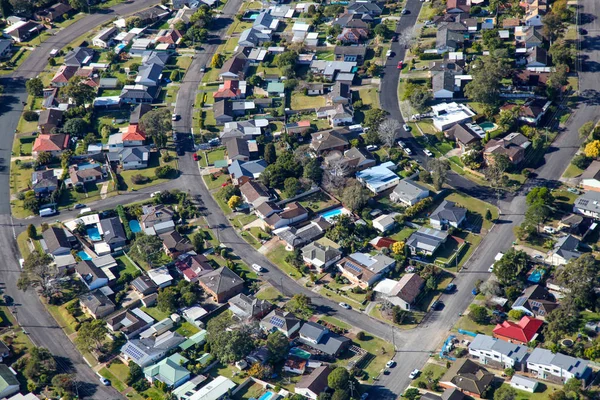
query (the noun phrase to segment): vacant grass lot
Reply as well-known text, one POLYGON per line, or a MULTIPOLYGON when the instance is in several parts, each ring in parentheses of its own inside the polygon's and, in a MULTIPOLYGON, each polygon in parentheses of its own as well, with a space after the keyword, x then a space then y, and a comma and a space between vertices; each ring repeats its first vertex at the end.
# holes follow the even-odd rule
POLYGON ((293 278, 300 278, 302 275, 297 269, 285 261, 286 256, 291 253, 285 250, 285 245, 279 244, 275 246, 266 254, 270 261, 274 263, 277 267, 293 278))
POLYGON ((310 108, 316 108, 325 106, 325 98, 322 96, 308 96, 303 94, 299 92, 293 92, 291 98, 291 108, 294 110, 298 110, 310 108))

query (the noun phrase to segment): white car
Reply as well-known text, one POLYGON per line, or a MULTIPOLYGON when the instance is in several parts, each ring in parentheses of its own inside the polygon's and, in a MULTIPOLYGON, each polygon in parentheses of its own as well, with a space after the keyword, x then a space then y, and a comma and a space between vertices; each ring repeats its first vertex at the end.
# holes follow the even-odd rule
POLYGON ((393 54, 391 50, 387 50, 386 54, 386 58, 391 58, 393 54))
POLYGON ((252 267, 255 271, 260 272, 261 272, 265 269, 259 265, 255 263, 253 265, 252 263, 252 267))
POLYGON ((151 199, 152 198, 153 198, 161 193, 161 191, 157 191, 150 194, 151 199))
POLYGON ((386 365, 387 368, 391 368, 395 366, 396 364, 397 363, 393 360, 391 360, 387 362, 386 365))
POLYGON ((405 148, 406 146, 406 145, 403 141, 399 140, 397 143, 401 148, 405 148))
POLYGON ((110 380, 107 379, 103 377, 100 377, 99 379, 101 383, 105 386, 110 386, 111 384, 110 380))
POLYGON ((557 231, 552 227, 548 226, 544 226, 543 229, 543 231, 550 234, 553 234, 557 231))
POLYGON ((410 379, 414 379, 420 374, 420 370, 419 369, 415 369, 410 373, 409 377, 410 379))
POLYGON ((433 155, 433 154, 430 150, 426 149, 423 150, 423 151, 428 157, 432 157, 433 155))
POLYGON ((378 146, 376 145, 369 145, 365 148, 369 151, 374 151, 378 149, 378 146))
POLYGON ((179 119, 179 115, 177 114, 172 114, 172 121, 177 121, 179 119))
POLYGON ((488 272, 492 273, 494 269, 494 264, 493 264, 488 268, 488 272))
POLYGON ((351 306, 343 302, 341 302, 340 301, 339 306, 345 309, 349 309, 347 310, 351 309, 351 306))
POLYGON ((410 148, 406 147, 404 147, 403 150, 406 154, 410 156, 411 154, 412 156, 412 152, 410 148))
POLYGON ((405 8, 404 7, 401 11, 401 14, 404 15, 408 14, 410 12, 405 8))
POLYGON ((403 127, 403 128, 406 132, 410 132, 412 129, 408 124, 404 124, 403 127))

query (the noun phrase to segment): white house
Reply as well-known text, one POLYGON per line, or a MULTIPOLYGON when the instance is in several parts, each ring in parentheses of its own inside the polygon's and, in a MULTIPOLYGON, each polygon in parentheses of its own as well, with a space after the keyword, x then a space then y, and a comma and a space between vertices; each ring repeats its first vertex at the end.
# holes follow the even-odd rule
POLYGON ((385 214, 380 216, 373 220, 373 227, 379 231, 383 233, 384 233, 392 229, 396 224, 396 222, 394 218, 395 214, 385 214))
POLYGON ((469 352, 470 356, 476 359, 479 363, 502 369, 513 368, 518 370, 522 361, 527 355, 527 346, 520 344, 511 343, 489 336, 478 334, 473 340, 469 346, 469 352))
POLYGON ((153 282, 160 288, 163 288, 171 285, 173 278, 170 274, 167 267, 163 265, 163 267, 156 268, 148 271, 148 275, 153 282))
POLYGON ((113 37, 117 34, 117 30, 115 26, 104 29, 95 36, 92 40, 92 44, 97 47, 106 48, 110 47, 113 43, 113 37))
POLYGON ((412 206, 417 203, 421 200, 429 196, 429 190, 409 179, 401 180, 390 195, 390 200, 396 203, 401 203, 407 206, 412 206))
POLYGON ((432 106, 433 118, 432 116, 433 124, 438 131, 444 131, 446 130, 455 124, 463 122, 470 122, 476 113, 466 105, 461 103, 452 102, 450 103, 443 103, 432 106))
POLYGON ((400 178, 394 171, 397 165, 390 161, 384 163, 364 170, 356 173, 357 180, 367 187, 371 191, 376 194, 380 193, 386 190, 394 187, 400 182, 400 178))
POLYGON ((528 391, 526 392, 534 393, 538 386, 539 382, 535 380, 521 375, 515 374, 512 378, 509 384, 514 388, 519 390, 528 391))
POLYGON ((529 372, 541 379, 563 383, 572 378, 575 378, 586 381, 590 376, 592 371, 589 366, 589 361, 573 357, 560 353, 553 353, 549 350, 540 348, 536 348, 529 356, 527 360, 527 368, 529 372))

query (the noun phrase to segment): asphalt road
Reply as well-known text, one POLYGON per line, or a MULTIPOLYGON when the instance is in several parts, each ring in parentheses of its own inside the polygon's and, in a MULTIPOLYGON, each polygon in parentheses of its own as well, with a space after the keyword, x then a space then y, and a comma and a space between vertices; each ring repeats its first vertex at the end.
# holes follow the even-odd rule
MULTIPOLYGON (((14 299, 17 320, 34 344, 48 348, 55 358, 61 372, 75 373, 77 382, 77 393, 81 398, 106 399, 122 398, 121 394, 113 388, 99 384, 99 376, 87 365, 78 351, 47 311, 34 291, 22 292, 15 287, 20 273, 18 261, 20 257, 15 238, 15 228, 10 212, 10 190, 9 173, 8 168, 0 173, 0 238, 0 256, 5 262, 0 269, 0 282, 5 293, 14 299)), ((118 16, 130 14, 159 2, 155 0, 137 0, 117 5, 112 9, 89 15, 57 33, 35 49, 12 76, 3 77, 0 82, 5 88, 5 94, 1 97, 0 108, 0 157, 10 161, 14 133, 27 96, 24 83, 26 79, 36 76, 46 68, 49 51, 54 48, 62 48, 91 29, 118 16)))

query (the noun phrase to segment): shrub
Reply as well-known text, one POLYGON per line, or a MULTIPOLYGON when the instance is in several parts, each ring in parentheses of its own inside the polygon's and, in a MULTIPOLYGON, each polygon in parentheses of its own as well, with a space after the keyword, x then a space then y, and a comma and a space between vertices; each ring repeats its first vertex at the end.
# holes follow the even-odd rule
POLYGON ((32 111, 25 111, 23 114, 23 118, 27 121, 29 122, 38 121, 39 117, 39 116, 36 112, 32 111))
POLYGON ((364 340, 365 336, 366 336, 364 331, 359 331, 356 336, 357 339, 360 340, 364 340))
POLYGON ((168 178, 175 170, 174 168, 168 165, 162 165, 164 166, 157 167, 155 170, 155 174, 156 178, 161 179, 168 178))
POLYGON ((150 180, 149 178, 140 174, 135 174, 137 175, 133 175, 131 178, 132 183, 140 185, 140 184, 144 184, 149 182, 150 180))

